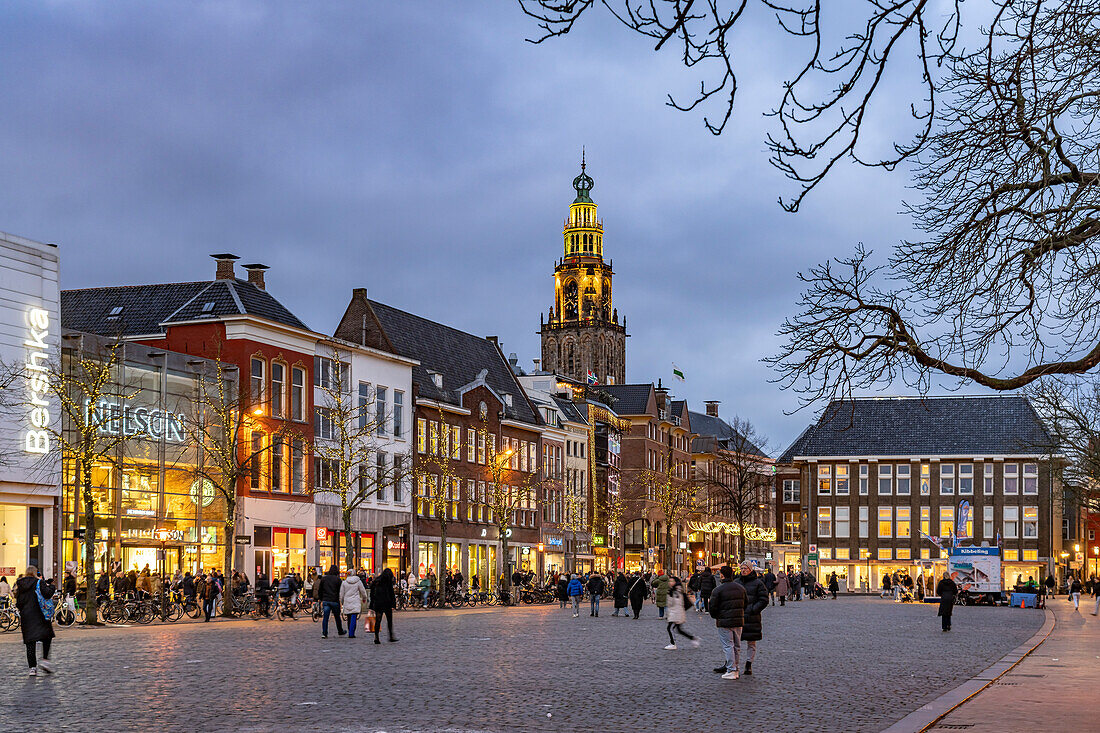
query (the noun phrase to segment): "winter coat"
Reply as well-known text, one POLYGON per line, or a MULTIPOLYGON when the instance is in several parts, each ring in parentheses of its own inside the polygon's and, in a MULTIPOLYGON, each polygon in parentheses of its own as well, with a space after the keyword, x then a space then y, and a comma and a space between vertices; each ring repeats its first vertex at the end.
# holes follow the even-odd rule
POLYGON ((206 580, 203 586, 202 597, 206 600, 214 600, 220 592, 219 582, 213 576, 209 576, 206 580))
POLYGON ((603 593, 606 587, 606 585, 603 577, 597 574, 593 574, 589 579, 587 585, 587 589, 589 593, 596 597, 600 597, 603 593))
POLYGON ((699 590, 703 596, 707 596, 711 594, 717 586, 717 578, 708 568, 700 575, 699 584, 699 590))
POLYGON ((662 608, 666 606, 669 587, 669 578, 667 574, 662 574, 653 581, 651 586, 655 588, 656 607, 662 608))
MULTIPOLYGON (((20 615, 20 626, 23 640, 25 644, 48 640, 54 637, 52 622, 46 620, 41 610, 35 589, 39 582, 38 578, 28 577, 22 577, 17 580, 15 587, 16 606, 20 615)), ((41 593, 44 598, 48 599, 55 593, 55 589, 43 580, 41 584, 41 593)))
POLYGON ((371 587, 370 602, 370 608, 381 613, 391 610, 396 606, 396 598, 394 590, 394 577, 389 569, 386 569, 374 580, 371 587))
POLYGON ((777 576, 769 570, 767 573, 765 573, 762 579, 769 593, 775 590, 777 583, 777 576))
POLYGON ((632 606, 640 608, 647 592, 647 587, 645 579, 640 576, 634 576, 628 579, 628 595, 632 606))
POLYGON ((700 582, 701 574, 698 572, 694 572, 690 577, 687 586, 690 591, 694 592, 698 592, 700 588, 700 582))
MULTIPOLYGON (((734 582, 744 586, 746 597, 744 607, 744 622, 741 637, 743 641, 758 641, 762 639, 762 625, 761 614, 769 605, 769 594, 758 572, 754 571, 749 575, 736 575, 734 582)), ((713 596, 711 602, 713 606, 713 596)))
POLYGON ((613 588, 614 602, 615 609, 621 608, 625 608, 627 605, 629 585, 630 583, 629 579, 624 576, 620 576, 615 580, 613 588))
POLYGON ((937 615, 942 616, 951 617, 958 590, 958 586, 953 580, 946 578, 939 581, 936 587, 936 593, 940 598, 939 609, 937 615))
POLYGON ((363 583, 357 575, 349 574, 341 585, 339 592, 339 600, 341 611, 347 615, 362 613, 363 604, 369 598, 363 583))
POLYGON ((682 585, 677 585, 669 591, 666 618, 669 623, 678 624, 683 624, 686 620, 686 614, 684 589, 682 585))
POLYGON ((837 579, 835 575, 830 578, 828 586, 829 591, 834 593, 839 591, 839 584, 837 579))
POLYGON ((736 582, 728 581, 718 586, 711 595, 709 603, 709 613, 715 620, 717 628, 734 628, 743 627, 745 619, 746 598, 745 587, 736 582))
POLYGON ((579 578, 573 578, 568 582, 567 592, 570 597, 578 596, 582 596, 584 591, 584 585, 579 578))
POLYGON ((776 593, 784 597, 790 593, 790 586, 786 573, 781 570, 777 577, 776 584, 776 593))
POLYGON ((320 592, 319 599, 322 603, 327 602, 339 603, 341 590, 342 582, 338 574, 334 573, 327 573, 320 579, 320 592))
POLYGON ((557 580, 557 592, 560 600, 565 600, 568 598, 568 594, 567 590, 569 582, 568 578, 563 575, 557 580))

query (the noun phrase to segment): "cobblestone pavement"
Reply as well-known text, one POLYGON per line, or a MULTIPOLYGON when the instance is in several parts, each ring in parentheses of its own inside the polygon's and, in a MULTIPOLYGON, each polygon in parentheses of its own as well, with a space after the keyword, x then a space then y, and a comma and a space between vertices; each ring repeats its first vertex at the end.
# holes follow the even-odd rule
POLYGON ((524 608, 402 613, 395 616, 398 643, 376 646, 370 637, 320 639, 320 625, 304 618, 296 621, 237 621, 109 629, 61 629, 53 647, 57 674, 36 678, 26 676, 24 651, 17 634, 0 634, 0 730, 162 731, 225 730, 254 731, 437 731, 501 733, 505 731, 648 731, 727 730, 878 731, 948 688, 954 687, 1027 639, 1041 624, 1040 614, 1009 608, 959 608, 951 634, 940 633, 935 606, 904 605, 874 598, 845 598, 769 608, 764 615, 765 636, 751 677, 726 682, 710 670, 722 659, 712 620, 689 611, 686 628, 701 635, 702 647, 665 651, 665 626, 648 603, 639 621, 612 617, 606 603, 599 619, 584 614, 577 620, 556 605, 524 608))

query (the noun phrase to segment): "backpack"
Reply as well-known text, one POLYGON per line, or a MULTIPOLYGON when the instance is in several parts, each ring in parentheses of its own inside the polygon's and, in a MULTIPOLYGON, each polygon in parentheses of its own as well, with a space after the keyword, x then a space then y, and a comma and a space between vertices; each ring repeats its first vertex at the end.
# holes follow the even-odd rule
POLYGON ((52 597, 46 599, 42 593, 40 587, 42 581, 38 580, 35 586, 35 592, 40 609, 46 621, 49 622, 53 620, 55 609, 55 602, 52 597))

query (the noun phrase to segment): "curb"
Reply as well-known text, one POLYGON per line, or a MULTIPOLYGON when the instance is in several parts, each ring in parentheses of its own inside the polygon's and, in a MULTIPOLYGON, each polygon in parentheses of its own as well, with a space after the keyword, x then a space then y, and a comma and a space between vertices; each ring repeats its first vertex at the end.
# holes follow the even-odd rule
POLYGON ((923 733, 931 728, 942 719, 961 705, 984 690, 1010 671, 1047 639, 1055 626, 1055 614, 1049 609, 1044 609, 1045 620, 1038 632, 989 667, 962 684, 930 701, 884 730, 882 733, 923 733))

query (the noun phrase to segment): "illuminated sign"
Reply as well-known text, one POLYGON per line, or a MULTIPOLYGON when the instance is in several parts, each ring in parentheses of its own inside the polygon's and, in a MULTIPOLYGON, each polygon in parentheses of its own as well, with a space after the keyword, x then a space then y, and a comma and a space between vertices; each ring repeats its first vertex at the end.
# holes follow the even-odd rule
POLYGON ((754 525, 745 525, 743 529, 736 524, 723 522, 709 522, 705 523, 691 522, 688 525, 689 531, 710 534, 723 532, 730 535, 742 535, 746 540, 772 542, 776 541, 776 530, 772 528, 765 528, 754 525))
POLYGON ((168 529, 164 528, 156 530, 149 528, 129 528, 123 530, 122 539, 138 539, 162 541, 184 541, 184 531, 176 529, 168 529))
POLYGON ((151 509, 143 509, 129 508, 125 510, 125 514, 129 516, 150 516, 148 517, 156 516, 157 512, 151 509))
POLYGON ((547 537, 545 540, 545 544, 552 547, 560 547, 564 544, 562 538, 558 537, 547 537))
POLYGON ((397 540, 388 540, 386 544, 387 544, 387 549, 393 551, 403 551, 407 549, 407 546, 405 542, 397 540))
POLYGON ((184 443, 185 414, 181 413, 173 413, 166 410, 152 409, 142 406, 125 405, 102 398, 94 407, 87 400, 84 406, 89 424, 96 424, 100 434, 164 440, 175 443, 184 443))
POLYGON ((594 545, 599 546, 604 546, 606 542, 604 535, 593 535, 592 541, 594 545))
POLYGON ((25 318, 28 330, 28 337, 24 344, 27 348, 25 368, 27 372, 27 381, 29 392, 29 408, 27 418, 30 426, 25 434, 24 449, 26 453, 44 454, 49 451, 49 434, 47 429, 50 424, 49 402, 48 398, 49 384, 48 364, 49 352, 46 342, 49 331, 49 312, 39 308, 32 308, 27 311, 25 318))
POLYGON ((328 536, 328 532, 327 528, 323 527, 317 527, 315 532, 315 536, 318 541, 325 541, 328 536))
POLYGON ((197 479, 191 484, 189 492, 191 500, 196 506, 206 507, 213 503, 216 496, 216 488, 210 480, 205 478, 197 479))

